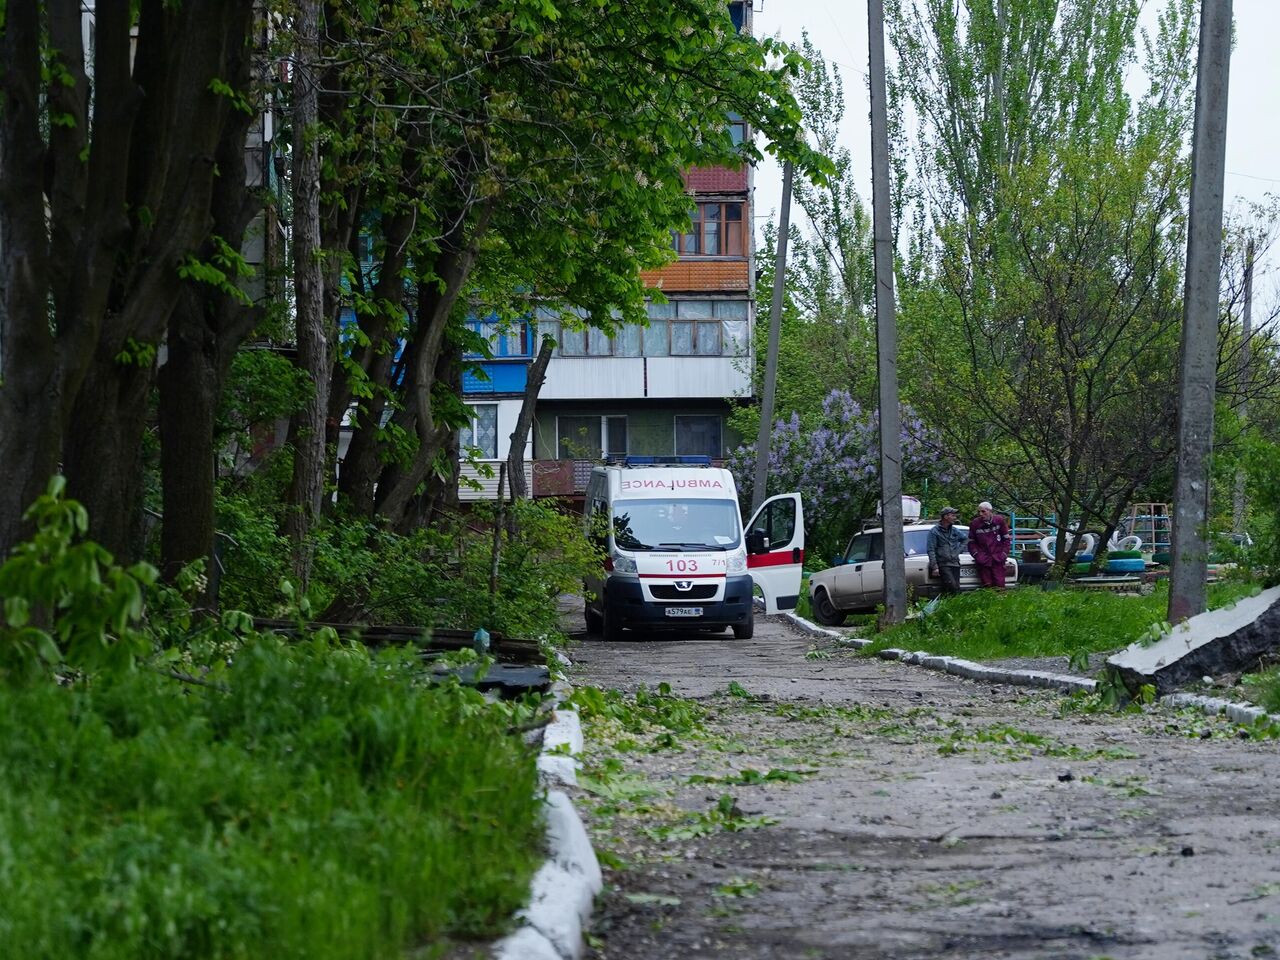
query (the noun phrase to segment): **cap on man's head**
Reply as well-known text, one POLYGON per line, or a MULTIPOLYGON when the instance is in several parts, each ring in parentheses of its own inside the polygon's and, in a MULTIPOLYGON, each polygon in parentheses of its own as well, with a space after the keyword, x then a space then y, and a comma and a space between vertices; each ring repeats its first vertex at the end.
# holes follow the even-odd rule
POLYGON ((993 510, 992 504, 988 501, 982 501, 978 506, 978 510, 993 510))
POLYGON ((954 515, 959 514, 956 508, 949 506, 945 506, 940 512, 940 517, 945 516, 949 514, 954 515))

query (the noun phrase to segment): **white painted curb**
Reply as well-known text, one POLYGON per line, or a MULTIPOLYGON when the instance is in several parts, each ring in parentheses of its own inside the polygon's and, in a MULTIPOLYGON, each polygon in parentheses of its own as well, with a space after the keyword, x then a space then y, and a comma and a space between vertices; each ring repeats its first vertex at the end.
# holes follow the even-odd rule
POLYGON ((542 750, 536 762, 541 781, 548 785, 577 786, 576 773, 579 763, 575 758, 584 750, 584 744, 578 714, 571 710, 555 709, 553 722, 544 729, 542 750), (551 752, 558 749, 565 752, 551 752))
MULTIPOLYGON (((554 788, 547 793, 545 817, 548 858, 532 879, 530 903, 517 914, 522 926, 493 946, 493 960, 579 960, 583 952, 583 930, 590 917, 595 897, 604 886, 600 867, 584 826, 568 795, 554 788)), ((556 709, 553 721, 544 730, 542 751, 537 761, 540 779, 546 785, 575 784, 578 762, 572 754, 548 752, 564 744, 573 755, 583 750, 583 736, 576 711, 556 709)))

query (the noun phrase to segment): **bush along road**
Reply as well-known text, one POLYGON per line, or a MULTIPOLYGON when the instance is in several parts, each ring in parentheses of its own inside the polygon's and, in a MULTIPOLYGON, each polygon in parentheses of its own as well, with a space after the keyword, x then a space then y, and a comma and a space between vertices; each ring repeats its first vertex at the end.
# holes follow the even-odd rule
POLYGON ((1097 698, 982 684, 824 646, 781 620, 761 618, 751 642, 720 637, 634 637, 613 645, 590 639, 576 647, 574 677, 588 741, 577 799, 607 876, 588 937, 587 955, 602 960, 663 957, 804 958, 1240 958, 1280 956, 1280 823, 1274 815, 1275 785, 1280 778, 1280 739, 1198 713, 1153 705, 1128 714, 1100 710, 1097 698))

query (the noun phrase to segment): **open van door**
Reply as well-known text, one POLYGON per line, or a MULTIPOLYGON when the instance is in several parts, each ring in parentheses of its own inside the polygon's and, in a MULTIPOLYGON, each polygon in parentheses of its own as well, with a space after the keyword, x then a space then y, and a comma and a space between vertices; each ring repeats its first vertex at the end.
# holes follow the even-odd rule
POLYGON ((746 526, 747 558, 748 571, 764 596, 766 614, 772 614, 796 608, 801 583, 804 554, 804 529, 801 496, 798 492, 769 497, 746 526))

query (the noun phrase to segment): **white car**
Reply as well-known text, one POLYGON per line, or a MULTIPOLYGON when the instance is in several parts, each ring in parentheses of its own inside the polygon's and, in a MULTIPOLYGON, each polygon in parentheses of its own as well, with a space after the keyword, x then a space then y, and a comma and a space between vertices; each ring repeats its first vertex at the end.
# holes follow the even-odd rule
MULTIPOLYGON (((884 581, 883 558, 883 530, 873 527, 853 536, 843 556, 838 558, 835 565, 812 575, 809 582, 811 605, 816 620, 823 625, 835 626, 843 623, 848 612, 873 611, 883 600, 884 581)), ((940 593, 941 578, 930 576, 927 549, 928 533, 935 524, 910 524, 903 527, 907 588, 910 599, 934 597, 940 593)), ((972 556, 962 553, 960 585, 962 592, 977 589, 981 584, 972 556)), ((1006 583, 1011 586, 1017 583, 1017 563, 1011 556, 1006 562, 1006 583)), ((967 534, 968 526, 957 525, 957 529, 967 534)))

